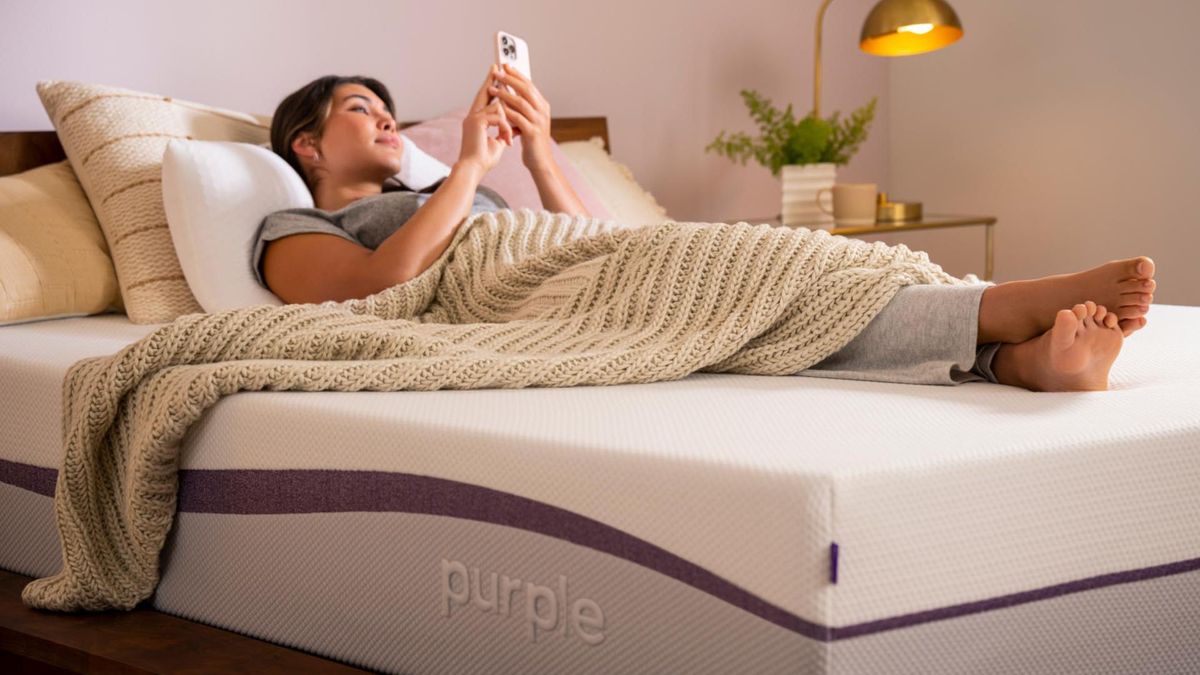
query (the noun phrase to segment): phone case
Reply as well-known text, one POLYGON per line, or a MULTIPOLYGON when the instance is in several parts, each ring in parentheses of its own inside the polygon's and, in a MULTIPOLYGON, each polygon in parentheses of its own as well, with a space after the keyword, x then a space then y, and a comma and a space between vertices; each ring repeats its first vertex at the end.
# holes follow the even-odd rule
MULTIPOLYGON (((529 51, 525 41, 509 33, 498 30, 495 34, 495 61, 497 65, 510 64, 520 72, 528 79, 532 80, 530 65, 529 51)), ((515 93, 510 85, 505 85, 509 91, 515 93)))

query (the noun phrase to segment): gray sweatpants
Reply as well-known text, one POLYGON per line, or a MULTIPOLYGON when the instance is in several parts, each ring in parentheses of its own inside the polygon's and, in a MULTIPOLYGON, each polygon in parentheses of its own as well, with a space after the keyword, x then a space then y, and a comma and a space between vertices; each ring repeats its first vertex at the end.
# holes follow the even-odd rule
POLYGON ((990 367, 1000 342, 977 344, 979 308, 983 291, 994 283, 985 282, 968 286, 921 284, 902 287, 878 315, 848 344, 822 361, 796 374, 801 376, 864 380, 913 384, 934 384, 951 385, 975 381, 998 382, 990 367))

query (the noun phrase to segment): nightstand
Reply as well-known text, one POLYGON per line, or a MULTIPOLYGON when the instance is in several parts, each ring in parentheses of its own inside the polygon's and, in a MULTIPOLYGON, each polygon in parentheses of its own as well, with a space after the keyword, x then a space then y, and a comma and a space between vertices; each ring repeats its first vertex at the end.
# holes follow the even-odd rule
MULTIPOLYGON (((874 225, 843 227, 823 228, 831 234, 846 236, 857 236, 867 234, 886 234, 899 231, 944 228, 981 225, 985 227, 985 271, 982 278, 987 281, 992 279, 994 267, 994 228, 997 218, 990 216, 976 216, 925 214, 921 220, 892 223, 878 223, 874 225)), ((782 225, 781 217, 777 215, 773 217, 740 219, 751 224, 767 223, 776 226, 782 225)))

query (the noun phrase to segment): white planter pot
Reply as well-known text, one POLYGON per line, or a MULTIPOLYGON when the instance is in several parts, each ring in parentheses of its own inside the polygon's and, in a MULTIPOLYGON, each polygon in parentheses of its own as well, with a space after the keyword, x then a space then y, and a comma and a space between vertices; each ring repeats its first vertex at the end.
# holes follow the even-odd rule
MULTIPOLYGON (((832 214, 823 211, 818 207, 817 192, 824 188, 832 188, 836 179, 836 166, 833 162, 803 165, 785 165, 781 166, 782 184, 782 204, 781 219, 783 225, 830 229, 835 225, 832 214)), ((827 210, 832 212, 832 195, 827 191, 822 200, 827 210)))

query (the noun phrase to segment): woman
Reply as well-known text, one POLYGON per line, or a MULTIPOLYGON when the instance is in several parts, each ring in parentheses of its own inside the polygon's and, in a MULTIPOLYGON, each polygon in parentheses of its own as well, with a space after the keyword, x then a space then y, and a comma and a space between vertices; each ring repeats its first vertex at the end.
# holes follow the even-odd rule
MULTIPOLYGON (((534 85, 516 70, 491 67, 464 120, 461 153, 446 179, 418 193, 396 182, 402 150, 390 95, 379 81, 363 77, 322 77, 288 96, 277 109, 271 128, 272 147, 304 177, 314 197, 315 209, 290 209, 272 214, 262 221, 253 264, 261 282, 287 303, 362 298, 413 278, 441 257, 462 221, 471 213, 508 207, 500 196, 479 184, 517 134, 523 135, 523 161, 533 175, 546 210, 589 216, 550 154, 550 106, 534 85), (491 126, 498 128, 497 138, 487 136, 491 126), (512 86, 512 92, 492 81, 512 86)), ((933 384, 990 381, 1040 391, 1107 390, 1109 370, 1125 338, 1144 326, 1156 285, 1153 260, 1142 256, 1110 262, 1082 272, 1007 283, 960 286, 919 284, 903 287, 857 337, 831 356, 798 375, 933 384)))
POLYGON ((519 110, 503 107, 499 99, 487 100, 498 92, 491 79, 505 79, 493 66, 464 119, 460 156, 446 178, 420 191, 411 191, 393 177, 400 171, 403 148, 395 119, 393 101, 385 86, 374 78, 322 76, 285 98, 277 108, 271 124, 271 147, 303 177, 314 197, 314 209, 290 209, 269 215, 261 225, 252 263, 259 281, 287 303, 314 302, 364 297, 412 278, 438 259, 452 240, 456 228, 468 214, 509 207, 500 195, 479 183, 513 141, 514 133, 523 133, 523 161, 535 181, 545 209, 590 216, 551 154, 549 104, 530 86, 532 104, 519 110), (499 127, 499 135, 492 139, 487 133, 490 126, 499 127))

